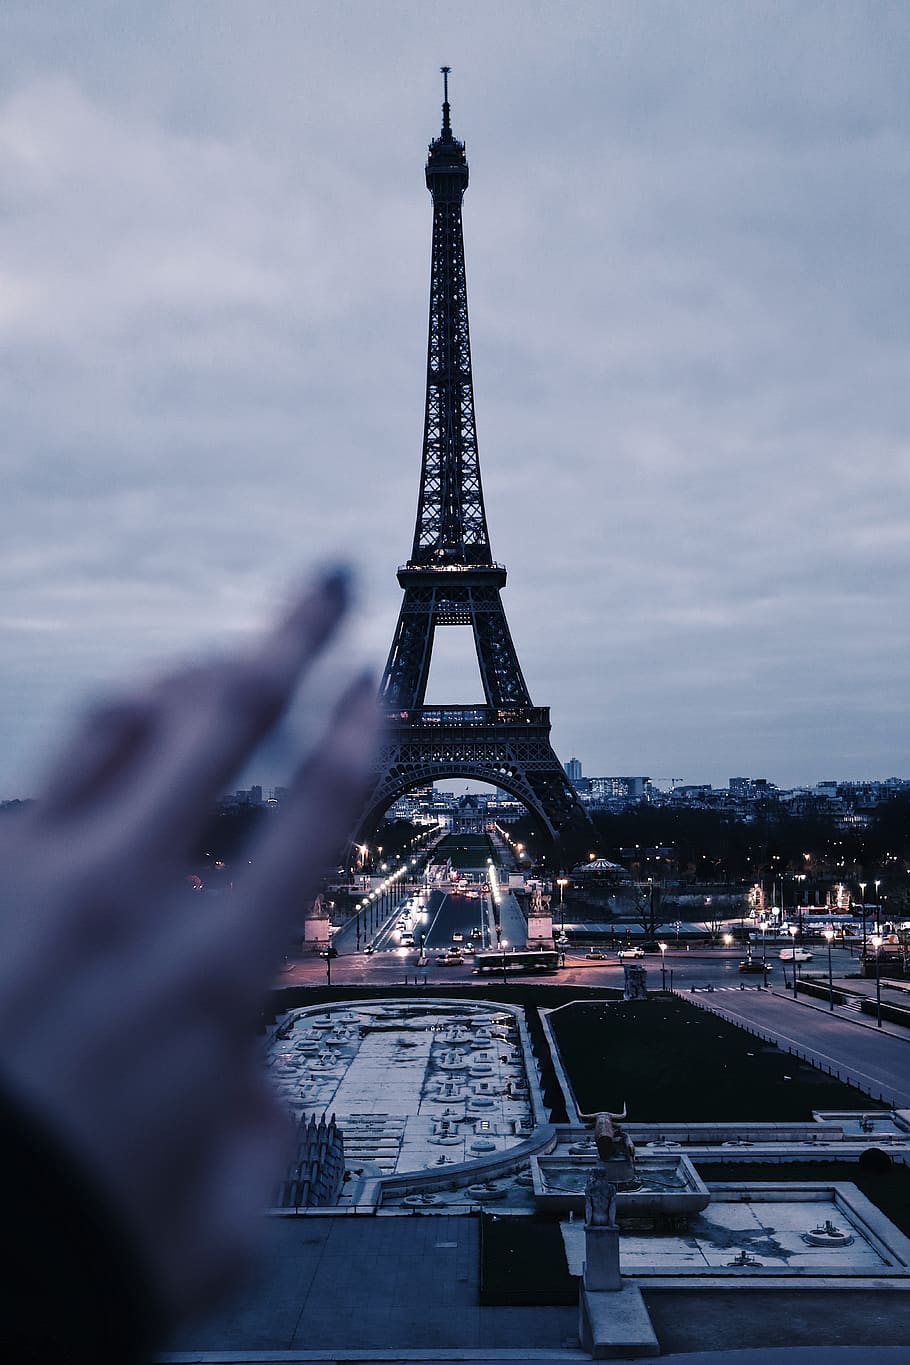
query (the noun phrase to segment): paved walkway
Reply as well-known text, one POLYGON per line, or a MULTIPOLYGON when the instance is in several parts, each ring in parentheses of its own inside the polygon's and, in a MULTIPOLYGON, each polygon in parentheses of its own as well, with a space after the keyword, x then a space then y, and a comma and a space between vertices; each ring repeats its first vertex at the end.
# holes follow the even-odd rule
MULTIPOLYGON (((578 1349, 576 1307, 480 1307, 477 1298, 480 1269, 479 1222, 469 1217, 309 1218, 269 1220, 264 1253, 256 1280, 223 1311, 177 1333, 163 1358, 169 1362, 336 1361, 486 1361, 573 1362, 579 1365, 591 1358, 578 1349)), ((663 1351, 658 1365, 819 1365, 910 1365, 910 1293, 875 1289, 865 1286, 783 1292, 734 1286, 713 1289, 645 1290, 647 1307, 663 1351)))
POLYGON ((510 1348, 523 1358, 536 1352, 557 1353, 567 1349, 578 1356, 577 1307, 481 1307, 477 1301, 480 1272, 480 1224, 477 1218, 434 1216, 351 1218, 311 1217, 268 1220, 266 1245, 256 1281, 225 1310, 193 1329, 183 1329, 170 1349, 182 1361, 198 1351, 312 1351, 327 1359, 356 1352, 393 1352, 397 1360, 434 1351, 456 1359, 460 1352, 488 1353, 510 1348))
POLYGON ((523 948, 527 943, 527 921, 519 903, 512 892, 503 892, 499 907, 500 925, 502 933, 502 939, 511 946, 523 948))

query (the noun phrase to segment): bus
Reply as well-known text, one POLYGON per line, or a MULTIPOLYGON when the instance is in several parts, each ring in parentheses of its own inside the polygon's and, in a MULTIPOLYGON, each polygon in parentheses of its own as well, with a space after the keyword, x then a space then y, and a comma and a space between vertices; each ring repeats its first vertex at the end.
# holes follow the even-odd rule
POLYGON ((557 950, 486 950, 477 952, 475 956, 474 974, 484 974, 514 972, 552 972, 558 970, 559 956, 557 950))

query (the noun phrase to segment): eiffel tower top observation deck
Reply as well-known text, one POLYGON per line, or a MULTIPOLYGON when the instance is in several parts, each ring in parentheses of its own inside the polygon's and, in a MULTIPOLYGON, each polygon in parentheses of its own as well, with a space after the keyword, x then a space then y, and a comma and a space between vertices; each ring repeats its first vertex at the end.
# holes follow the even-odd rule
POLYGON ((574 791, 549 743, 549 710, 532 705, 503 610, 500 591, 506 582, 506 569, 492 558, 481 484, 475 417, 462 221, 462 199, 469 180, 465 146, 453 136, 448 90, 449 68, 445 67, 441 133, 429 145, 425 182, 434 201, 426 394, 421 476, 416 525, 410 560, 397 571, 404 598, 379 693, 390 724, 360 831, 367 834, 396 797, 425 782, 459 776, 476 778, 514 793, 551 835, 584 816, 574 791), (471 626, 485 696, 482 704, 426 707, 425 700, 435 629, 447 625, 471 626))

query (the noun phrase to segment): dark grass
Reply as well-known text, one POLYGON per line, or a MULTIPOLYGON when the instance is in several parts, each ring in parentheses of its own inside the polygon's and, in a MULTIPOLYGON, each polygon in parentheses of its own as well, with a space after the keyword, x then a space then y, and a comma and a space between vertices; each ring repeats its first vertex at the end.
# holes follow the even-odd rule
POLYGON ((857 1162, 829 1161, 774 1163, 733 1163, 697 1161, 698 1174, 707 1182, 737 1182, 741 1183, 770 1182, 851 1182, 905 1235, 910 1236, 910 1169, 896 1163, 884 1172, 863 1170, 857 1162))
POLYGON ((644 1289, 645 1301, 662 1353, 716 1351, 735 1361, 734 1351, 795 1347, 813 1348, 819 1365, 837 1358, 828 1348, 849 1346, 870 1348, 860 1358, 871 1365, 878 1359, 874 1347, 904 1347, 910 1334, 910 1294, 877 1288, 874 1293, 833 1289, 811 1289, 799 1284, 799 1292, 743 1288, 742 1284, 714 1290, 682 1288, 677 1290, 644 1289))
POLYGON ((578 1280, 569 1273, 559 1221, 534 1217, 499 1217, 489 1214, 481 1214, 481 1258, 479 1298, 480 1305, 575 1305, 578 1300, 578 1280))
POLYGON ((654 998, 639 1002, 583 1002, 559 1011, 549 1021, 580 1111, 619 1110, 627 1102, 630 1119, 639 1122, 774 1122, 811 1121, 813 1108, 857 1109, 873 1107, 867 1095, 713 1014, 676 999, 654 998))

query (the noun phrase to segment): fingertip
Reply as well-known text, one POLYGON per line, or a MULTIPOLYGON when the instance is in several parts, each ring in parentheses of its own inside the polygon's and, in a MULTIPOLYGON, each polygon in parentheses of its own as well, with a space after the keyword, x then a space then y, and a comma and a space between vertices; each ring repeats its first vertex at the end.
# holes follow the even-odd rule
POLYGON ((339 563, 325 568, 320 576, 318 582, 326 596, 337 599, 344 608, 348 605, 352 594, 353 582, 353 574, 349 565, 339 563))
POLYGON ((315 580, 311 579, 299 589, 278 628, 279 637, 306 637, 311 647, 318 647, 333 631, 348 608, 351 595, 351 573, 345 565, 338 565, 325 569, 315 580))

